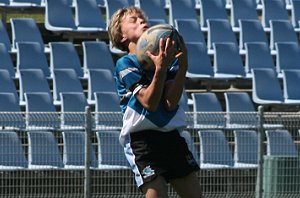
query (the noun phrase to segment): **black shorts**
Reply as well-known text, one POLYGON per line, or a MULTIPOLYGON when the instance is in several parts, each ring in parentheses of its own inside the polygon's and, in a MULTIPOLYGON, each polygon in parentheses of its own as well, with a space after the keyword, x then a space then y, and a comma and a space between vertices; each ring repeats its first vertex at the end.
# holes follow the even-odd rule
POLYGON ((151 130, 147 130, 130 134, 131 141, 130 142, 131 147, 134 158, 135 168, 138 169, 134 171, 135 173, 136 179, 139 187, 145 183, 153 180, 159 175, 165 178, 167 182, 173 179, 183 177, 194 171, 198 171, 199 167, 187 145, 187 144, 184 138, 180 136, 180 133, 176 130, 168 132, 163 132, 151 130))

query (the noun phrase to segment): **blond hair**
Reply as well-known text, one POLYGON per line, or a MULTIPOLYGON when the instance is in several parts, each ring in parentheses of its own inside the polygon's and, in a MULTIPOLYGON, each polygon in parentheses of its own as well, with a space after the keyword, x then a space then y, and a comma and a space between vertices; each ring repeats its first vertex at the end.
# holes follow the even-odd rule
POLYGON ((108 29, 108 35, 113 47, 119 48, 120 50, 124 51, 128 51, 128 46, 121 42, 122 38, 121 24, 122 20, 123 17, 129 14, 136 13, 137 13, 141 14, 146 20, 146 16, 144 12, 139 8, 132 6, 128 7, 127 7, 117 10, 111 17, 111 18, 108 29))

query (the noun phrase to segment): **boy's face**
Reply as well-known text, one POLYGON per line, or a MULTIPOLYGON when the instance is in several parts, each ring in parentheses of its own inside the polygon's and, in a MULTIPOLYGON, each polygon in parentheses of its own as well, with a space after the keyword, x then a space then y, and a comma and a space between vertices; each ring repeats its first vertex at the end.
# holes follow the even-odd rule
POLYGON ((144 31, 148 29, 149 27, 147 23, 147 21, 143 16, 142 14, 138 13, 129 13, 131 14, 124 15, 124 16, 122 19, 121 26, 121 30, 123 35, 122 42, 129 41, 136 43, 138 39, 144 31))

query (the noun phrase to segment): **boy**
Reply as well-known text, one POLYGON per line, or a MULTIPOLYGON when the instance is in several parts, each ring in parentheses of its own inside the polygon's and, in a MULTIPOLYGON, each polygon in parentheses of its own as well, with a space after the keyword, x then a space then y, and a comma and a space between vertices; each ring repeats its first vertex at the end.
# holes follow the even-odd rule
POLYGON ((129 53, 117 60, 115 71, 115 77, 118 94, 120 97, 120 104, 123 115, 123 125, 120 137, 120 142, 124 148, 125 154, 135 175, 135 179, 138 186, 147 198, 153 197, 168 197, 167 192, 167 181, 171 184, 181 197, 194 198, 202 197, 198 178, 195 172, 199 170, 199 167, 188 148, 185 140, 179 133, 186 127, 184 110, 178 104, 180 100, 185 83, 185 76, 187 69, 187 51, 182 38, 179 44, 179 50, 174 47, 175 43, 168 38, 160 41, 159 54, 146 53, 152 60, 154 64, 146 68, 142 68, 137 61, 135 53, 137 41, 143 32, 149 28, 144 12, 140 9, 135 7, 129 7, 118 10, 112 15, 108 30, 109 36, 113 46, 129 53))

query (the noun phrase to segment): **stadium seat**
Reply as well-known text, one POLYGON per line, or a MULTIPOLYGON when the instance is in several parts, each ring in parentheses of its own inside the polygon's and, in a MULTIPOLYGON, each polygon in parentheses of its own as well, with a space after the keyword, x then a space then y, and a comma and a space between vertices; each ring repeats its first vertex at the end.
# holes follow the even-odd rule
POLYGON ((93 104, 95 103, 94 94, 96 92, 116 92, 117 89, 115 83, 113 75, 110 70, 106 69, 98 69, 96 70, 89 70, 88 79, 88 100, 89 104, 93 104))
POLYGON ((197 128, 195 129, 201 128, 205 129, 214 128, 224 128, 226 125, 225 113, 222 109, 221 103, 214 92, 208 92, 206 93, 193 93, 191 94, 193 101, 194 124, 193 128, 197 128))
POLYGON ((106 2, 106 17, 107 15, 106 19, 106 23, 107 27, 106 29, 107 29, 110 22, 110 18, 113 14, 116 11, 120 8, 127 7, 129 6, 129 4, 128 0, 105 0, 106 2))
POLYGON ((209 56, 207 53, 207 49, 205 43, 186 43, 186 47, 189 53, 188 59, 189 65, 186 75, 187 78, 195 79, 208 78, 213 78, 214 76, 213 67, 209 56))
POLYGON ((295 31, 299 32, 300 30, 299 22, 300 20, 300 1, 296 0, 291 0, 291 21, 295 30, 295 31))
MULTIPOLYGON (((10 5, 10 0, 0 0, 0 6, 1 6, 5 7, 10 5)), ((2 21, 1 20, 1 22, 2 22, 2 21)))
POLYGON ((50 31, 56 32, 73 31, 76 29, 75 20, 74 22, 72 11, 72 7, 69 5, 70 1, 66 0, 55 0, 57 1, 49 0, 45 0, 45 19, 44 24, 46 29, 50 31))
POLYGON ((146 14, 148 18, 148 20, 152 21, 157 20, 161 20, 162 23, 168 23, 167 18, 166 11, 165 13, 164 5, 162 5, 162 1, 160 0, 137 0, 136 2, 136 6, 141 8, 146 14))
POLYGON ((174 21, 177 19, 193 19, 198 20, 197 11, 196 13, 195 5, 195 1, 193 0, 169 0, 170 5, 169 12, 169 24, 174 25, 174 21))
POLYGON ((101 9, 99 9, 99 8, 96 1, 94 0, 74 0, 75 4, 75 24, 77 27, 76 31, 83 32, 93 32, 106 31, 106 25, 103 18, 101 9))
POLYGON ((7 27, 6 29, 5 23, 4 25, 1 19, 0 21, 0 43, 3 43, 4 44, 6 48, 9 52, 12 51, 13 48, 12 45, 10 38, 8 34, 7 27))
POLYGON ((215 42, 217 43, 213 43, 214 55, 214 78, 229 79, 244 78, 245 76, 245 72, 242 59, 239 53, 239 49, 237 45, 234 43, 221 43, 215 42))
POLYGON ((279 75, 279 77, 282 77, 282 72, 283 70, 296 69, 300 69, 300 48, 298 44, 299 43, 287 42, 283 42, 281 43, 277 43, 275 44, 275 48, 277 52, 276 57, 276 70, 279 75))
POLYGON ((19 100, 19 98, 16 86, 8 71, 6 70, 2 70, 1 68, 0 73, 0 85, 1 83, 0 89, 0 93, 11 93, 15 96, 13 97, 19 100))
POLYGON ((84 74, 87 78, 89 69, 109 69, 113 74, 115 67, 115 66, 112 55, 109 50, 109 48, 107 44, 103 41, 84 41, 82 42, 83 54, 83 66, 84 74))
POLYGON ((127 162, 124 151, 122 147, 119 142, 119 131, 97 131, 96 133, 98 144, 98 169, 103 170, 112 170, 127 169, 131 168, 129 166, 128 160, 127 162))
MULTIPOLYGON (((64 169, 68 169, 72 170, 83 169, 85 168, 85 137, 86 133, 83 131, 62 131, 63 145, 63 157, 64 169)), ((92 168, 96 168, 97 166, 97 161, 95 151, 93 145, 89 141, 90 147, 89 151, 90 153, 90 167, 92 168)))
POLYGON ((252 20, 259 20, 256 8, 256 2, 253 0, 231 0, 232 4, 231 9, 231 25, 234 31, 237 32, 240 30, 238 21, 241 20, 245 19, 252 20))
POLYGON ((28 138, 28 164, 29 162, 28 169, 39 170, 59 169, 63 168, 63 163, 59 150, 57 141, 53 133, 48 131, 29 131, 27 132, 28 138))
MULTIPOLYGON (((15 71, 12 58, 6 47, 4 43, 0 43, 0 70, 4 70, 8 71, 9 74, 11 78, 15 78, 15 71)), ((0 37, 1 39, 1 35, 0 37)))
POLYGON ((59 129, 60 127, 60 121, 54 105, 52 96, 48 93, 42 92, 37 92, 33 93, 25 93, 24 96, 25 96, 26 128, 28 130, 41 130, 39 129, 48 130, 59 129))
POLYGON ((273 50, 275 49, 275 44, 281 42, 292 42, 299 43, 297 34, 294 29, 290 21, 288 20, 271 20, 270 23, 271 32, 270 33, 270 49, 273 50))
POLYGON ((256 131, 252 130, 234 130, 234 140, 235 144, 234 151, 234 167, 237 168, 257 168, 258 166, 258 136, 256 131))
POLYGON ((88 106, 86 98, 84 94, 85 93, 64 92, 66 93, 60 93, 61 103, 61 128, 64 129, 79 129, 81 130, 85 128, 85 108, 88 106))
POLYGON ((54 70, 53 81, 53 96, 54 104, 56 105, 60 105, 61 103, 61 99, 59 94, 62 93, 70 92, 77 93, 84 93, 84 91, 81 83, 79 78, 76 75, 75 71, 72 69, 56 69, 54 70))
POLYGON ((245 43, 245 49, 246 53, 245 58, 245 67, 246 77, 248 78, 252 78, 252 75, 251 70, 257 68, 269 68, 275 70, 275 66, 271 52, 269 46, 264 42, 248 42, 250 43, 245 43))
POLYGON ((36 42, 40 44, 44 50, 45 52, 49 52, 49 48, 44 44, 44 41, 41 33, 37 25, 35 20, 32 18, 11 18, 10 20, 12 32, 12 47, 14 51, 16 50, 18 41, 19 42, 36 42))
POLYGON ((234 162, 231 151, 230 150, 228 142, 222 130, 199 130, 198 133, 200 140, 200 169, 221 169, 232 168, 234 164, 234 162))
POLYGON ((0 134, 0 171, 16 171, 21 169, 27 168, 28 163, 26 159, 24 149, 23 150, 22 144, 16 132, 12 131, 1 131, 0 134))
POLYGON ((280 129, 282 130, 268 130, 264 133, 266 133, 267 143, 267 155, 271 155, 290 156, 298 156, 298 152, 297 152, 295 144, 291 135, 289 131, 284 129, 280 129))
POLYGON ((104 130, 111 129, 121 129, 122 127, 122 117, 120 105, 120 99, 116 92, 96 92, 94 93, 95 103, 95 123, 96 129, 100 130, 100 129, 104 130))
POLYGON ((300 104, 300 94, 299 90, 300 76, 300 71, 299 69, 297 70, 283 70, 283 89, 284 103, 287 104, 300 104))
POLYGON ((78 77, 82 78, 84 74, 83 75, 83 71, 78 53, 73 43, 71 42, 51 42, 49 43, 50 47, 50 68, 51 72, 56 69, 74 69, 78 77))
POLYGON ((265 31, 270 31, 270 21, 273 20, 289 20, 289 15, 287 10, 286 9, 286 5, 284 0, 262 0, 262 20, 261 22, 263 26, 265 31))
POLYGON ((239 42, 240 50, 244 50, 245 48, 245 43, 252 42, 261 42, 266 43, 269 47, 269 41, 266 33, 265 32, 261 23, 259 20, 247 20, 243 19, 245 20, 239 20, 240 33, 239 38, 239 42))
POLYGON ((25 105, 25 102, 24 93, 35 92, 45 92, 51 94, 51 92, 50 87, 46 78, 42 70, 40 69, 27 69, 25 70, 20 70, 20 74, 19 83, 20 87, 19 90, 20 94, 19 95, 20 103, 21 105, 25 105))
POLYGON ((35 42, 19 42, 16 44, 17 50, 17 54, 16 73, 16 77, 19 77, 19 71, 25 69, 40 69, 43 71, 44 75, 46 78, 50 78, 50 72, 47 58, 43 48, 39 43, 35 42))
POLYGON ((226 117, 227 121, 226 126, 228 128, 256 128, 259 124, 258 119, 258 115, 253 103, 248 93, 244 92, 224 92, 226 111, 227 116, 226 117))
POLYGON ((208 25, 207 44, 208 51, 209 50, 213 50, 213 43, 224 42, 229 42, 233 43, 238 46, 236 37, 228 20, 222 19, 210 19, 207 21, 208 25))
POLYGON ((220 19, 224 20, 228 20, 227 13, 226 9, 224 5, 224 2, 219 0, 201 0, 200 15, 200 19, 201 27, 202 31, 208 31, 208 20, 220 19))
POLYGON ((206 42, 199 23, 196 19, 175 19, 174 22, 174 26, 183 38, 186 44, 187 43, 194 42, 203 43, 205 46, 206 48, 206 42))
POLYGON ((0 116, 0 124, 3 130, 4 129, 10 129, 17 130, 21 129, 21 130, 25 128, 25 120, 23 116, 23 114, 19 105, 19 100, 15 96, 13 93, 5 92, 0 92, 0 112, 8 112, 6 113, 1 113, 0 116))
POLYGON ((260 104, 282 104, 284 100, 283 95, 276 72, 274 70, 270 69, 252 69, 252 76, 253 74, 252 81, 252 99, 255 103, 260 104))

